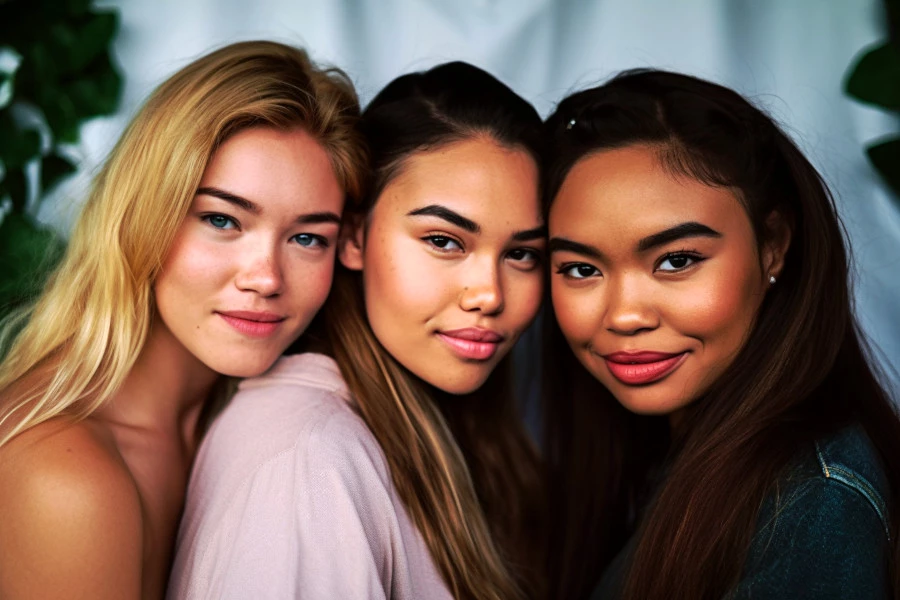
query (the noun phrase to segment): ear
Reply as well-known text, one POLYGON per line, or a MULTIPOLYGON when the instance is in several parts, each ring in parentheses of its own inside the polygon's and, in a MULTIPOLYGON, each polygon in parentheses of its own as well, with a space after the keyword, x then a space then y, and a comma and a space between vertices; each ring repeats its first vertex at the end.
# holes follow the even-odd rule
POLYGON ((763 245, 761 259, 762 257, 763 276, 768 281, 770 277, 778 278, 784 266, 785 258, 791 242, 793 227, 792 219, 782 211, 776 210, 771 212, 766 220, 766 240, 763 245))
POLYGON ((338 243, 338 257, 342 265, 351 270, 361 271, 363 267, 364 244, 365 230, 365 217, 361 215, 351 215, 346 217, 342 225, 338 243))

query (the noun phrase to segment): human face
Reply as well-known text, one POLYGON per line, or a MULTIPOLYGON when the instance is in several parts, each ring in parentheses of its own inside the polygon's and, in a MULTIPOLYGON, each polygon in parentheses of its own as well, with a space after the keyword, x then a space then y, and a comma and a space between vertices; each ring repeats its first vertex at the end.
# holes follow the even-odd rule
POLYGON ((534 161, 524 150, 504 148, 488 137, 477 137, 411 156, 380 195, 371 211, 364 232, 346 243, 341 259, 348 268, 362 269, 367 316, 375 336, 396 360, 425 382, 452 394, 470 393, 480 387, 537 313, 542 298, 542 256, 545 232, 538 201, 538 172, 534 161))
POLYGON ((189 211, 181 225, 154 287, 161 334, 169 334, 175 347, 184 351, 207 368, 225 375, 245 377, 262 374, 304 330, 323 303, 332 283, 335 248, 344 196, 324 148, 300 128, 286 131, 269 128, 252 128, 241 131, 225 141, 211 158, 189 211))
POLYGON ((708 186, 685 176, 675 176, 660 164, 656 148, 633 146, 591 154, 578 162, 568 174, 552 206, 549 218, 552 300, 559 325, 578 359, 625 407, 635 413, 671 415, 700 396, 726 369, 747 339, 772 275, 777 276, 782 262, 775 249, 765 245, 762 254, 745 209, 730 189, 708 186))

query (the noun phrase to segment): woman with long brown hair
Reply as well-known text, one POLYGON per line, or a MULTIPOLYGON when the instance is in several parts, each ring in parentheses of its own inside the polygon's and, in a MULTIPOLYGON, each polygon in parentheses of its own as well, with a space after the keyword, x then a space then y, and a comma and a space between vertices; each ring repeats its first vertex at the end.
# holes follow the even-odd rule
POLYGON ((538 461, 513 403, 506 366, 508 352, 537 313, 543 295, 545 229, 538 196, 541 119, 528 103, 488 73, 466 63, 451 63, 395 79, 373 99, 361 117, 372 159, 372 185, 362 208, 348 208, 334 286, 319 323, 304 336, 302 353, 285 356, 267 375, 246 382, 205 438, 191 482, 171 591, 174 597, 424 598, 512 599, 538 593, 538 461))
POLYGON ((358 195, 365 177, 365 149, 358 130, 359 105, 352 87, 343 74, 315 67, 303 50, 268 41, 234 43, 196 59, 161 84, 134 118, 97 177, 62 260, 35 303, 16 312, 3 327, 0 376, 0 598, 154 599, 164 596, 189 469, 207 417, 227 394, 229 378, 262 374, 306 328, 327 297, 331 284, 337 237, 345 197, 358 195))
POLYGON ((551 291, 556 319, 548 358, 546 431, 554 523, 550 551, 553 597, 650 599, 787 598, 897 598, 897 550, 900 486, 900 424, 885 389, 881 386, 852 313, 847 255, 835 206, 820 175, 771 119, 732 90, 688 76, 652 70, 625 72, 607 83, 565 98, 546 123, 549 139, 546 160, 551 291))

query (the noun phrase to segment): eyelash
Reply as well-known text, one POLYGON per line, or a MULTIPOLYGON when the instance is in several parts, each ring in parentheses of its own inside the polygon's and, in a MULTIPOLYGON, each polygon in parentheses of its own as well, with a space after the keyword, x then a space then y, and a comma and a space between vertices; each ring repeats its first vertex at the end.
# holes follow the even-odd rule
POLYGON ((423 237, 422 240, 428 243, 431 248, 439 252, 446 253, 452 253, 462 251, 464 251, 463 244, 458 240, 446 234, 431 234, 423 237), (434 240, 445 240, 448 242, 456 244, 459 247, 456 249, 447 249, 436 244, 434 240))
POLYGON ((562 263, 557 270, 557 274, 560 274, 567 278, 575 280, 581 280, 595 276, 595 274, 603 275, 596 267, 585 263, 575 262, 562 263), (586 267, 594 270, 594 272, 589 275, 578 277, 573 276, 568 272, 577 267, 586 267))
POLYGON ((657 262, 654 269, 667 273, 679 273, 696 265, 706 259, 697 251, 692 249, 683 249, 681 250, 664 254, 657 262), (660 265, 674 258, 686 258, 694 261, 680 268, 668 269, 659 269, 660 265))
MULTIPOLYGON (((207 223, 215 229, 222 231, 240 230, 240 225, 237 220, 229 216, 219 213, 208 213, 200 216, 201 220, 207 223), (217 218, 225 219, 229 225, 231 223, 234 227, 227 227, 225 226, 219 227, 213 224, 212 220, 217 218)), ((305 232, 293 235, 290 239, 296 241, 299 246, 306 248, 313 248, 318 247, 324 249, 329 247, 329 242, 327 238, 320 235, 305 232), (317 246, 301 244, 298 239, 302 236, 306 236, 317 242, 317 246)))
POLYGON ((208 213, 200 216, 201 220, 207 223, 215 229, 222 230, 239 229, 240 227, 239 223, 233 218, 223 214, 219 213, 208 213), (212 223, 212 219, 216 218, 221 218, 235 226, 233 228, 221 227, 216 226, 212 223))
MULTIPOLYGON (((707 259, 695 250, 683 249, 681 250, 667 253, 660 257, 656 263, 654 270, 666 273, 680 273, 698 264, 707 259), (694 261, 682 267, 670 269, 660 269, 660 265, 674 258, 686 258, 694 261)), ((587 279, 596 275, 602 275, 599 269, 589 264, 577 262, 562 263, 557 269, 557 273, 569 278, 577 280, 587 279), (580 277, 576 277, 570 274, 572 270, 580 267, 585 267, 592 270, 591 274, 580 277)))

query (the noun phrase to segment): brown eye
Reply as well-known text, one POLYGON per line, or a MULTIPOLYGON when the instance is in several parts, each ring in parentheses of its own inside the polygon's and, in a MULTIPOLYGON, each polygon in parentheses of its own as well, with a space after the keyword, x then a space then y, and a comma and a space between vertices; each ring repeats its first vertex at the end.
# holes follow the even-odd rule
POLYGON ((679 252, 681 253, 674 253, 664 256, 657 266, 657 270, 665 272, 675 272, 683 270, 702 261, 702 257, 689 253, 679 252))
POLYGON ((434 248, 441 251, 453 252, 462 250, 460 243, 453 239, 447 236, 435 235, 423 237, 422 239, 434 248))
POLYGON ((570 263, 561 266, 557 272, 571 279, 584 279, 601 275, 600 271, 597 268, 587 264, 581 263, 570 263))

